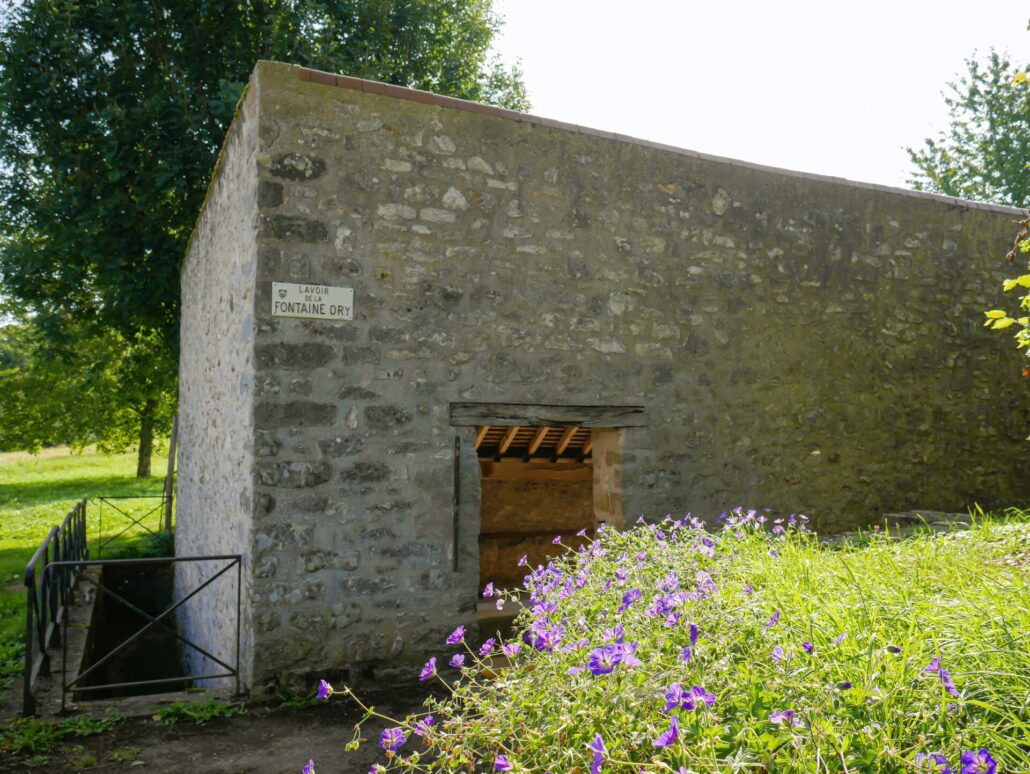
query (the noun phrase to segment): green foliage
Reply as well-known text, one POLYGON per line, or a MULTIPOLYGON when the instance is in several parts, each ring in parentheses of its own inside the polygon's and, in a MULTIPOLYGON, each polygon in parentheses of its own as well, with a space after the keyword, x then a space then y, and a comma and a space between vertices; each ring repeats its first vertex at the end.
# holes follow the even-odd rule
POLYGON ((154 432, 162 436, 169 432, 174 403, 172 395, 161 389, 162 374, 150 365, 161 358, 160 345, 155 339, 127 341, 117 332, 97 333, 87 329, 67 330, 69 341, 58 343, 46 338, 34 324, 12 324, 0 328, 0 364, 6 362, 10 367, 0 370, 0 451, 24 450, 35 451, 45 446, 68 444, 79 448, 94 444, 106 452, 124 451, 136 442, 140 424, 140 414, 150 395, 158 395, 152 419, 154 432))
POLYGON ((158 709, 157 715, 161 722, 167 725, 174 725, 180 721, 192 721, 198 725, 202 725, 212 719, 223 717, 234 717, 246 714, 246 707, 241 704, 234 704, 210 699, 200 702, 182 702, 178 701, 158 709))
MULTIPOLYGON (((516 625, 521 652, 504 657, 499 642, 483 657, 475 645, 459 644, 438 655, 435 677, 449 688, 449 697, 427 699, 426 714, 408 716, 384 734, 385 743, 398 746, 375 771, 486 771, 505 755, 513 772, 585 771, 596 761, 588 746, 603 741, 603 772, 855 771, 869 773, 917 770, 920 753, 943 753, 956 772, 962 752, 987 748, 1004 771, 1030 771, 1030 511, 981 521, 965 531, 898 538, 883 534, 864 539, 864 545, 823 546, 813 535, 790 528, 779 536, 761 527, 756 514, 738 513, 718 535, 672 520, 624 532, 604 531, 595 543, 529 572, 516 625), (656 745, 667 732, 678 717, 678 736, 667 746, 656 745), (454 650, 465 656, 462 667, 447 666, 454 650), (675 698, 675 683, 695 699, 675 698), (608 668, 594 659, 608 648, 608 668)), ((515 603, 515 593, 505 593, 505 604, 515 603)))
POLYGON ((62 720, 44 720, 28 717, 16 717, 4 724, 0 724, 0 751, 11 754, 28 753, 47 753, 56 741, 69 737, 81 738, 110 731, 123 720, 121 715, 114 713, 104 717, 95 717, 88 715, 78 715, 62 720))
POLYGON ((282 707, 293 709, 304 709, 318 705, 323 702, 318 698, 314 689, 306 695, 302 695, 291 689, 285 689, 276 693, 275 698, 276 702, 282 707))
POLYGON ((966 60, 967 72, 949 85, 945 97, 951 124, 935 138, 928 138, 920 149, 906 149, 917 169, 909 181, 916 189, 974 200, 1019 207, 1030 205, 1030 171, 1026 166, 1030 153, 1030 90, 1011 88, 1013 76, 1018 68, 1002 54, 992 50, 983 61, 973 58, 966 60))
MULTIPOLYGON (((25 0, 0 9, 0 235, 0 271, 7 303, 15 305, 20 319, 63 350, 61 367, 31 356, 27 363, 0 347, 0 366, 35 384, 55 367, 67 376, 88 364, 92 348, 106 347, 105 356, 128 346, 125 355, 103 360, 116 371, 97 374, 125 391, 101 390, 122 408, 134 405, 142 455, 174 397, 178 341, 179 269, 224 134, 246 81, 258 59, 276 59, 519 109, 528 106, 520 73, 487 58, 500 23, 487 0, 160 0, 25 0)), ((109 427, 120 445, 123 424, 88 423, 89 434, 65 438, 88 444, 97 425, 109 427)), ((64 390, 59 398, 68 412, 75 412, 74 391, 64 390)), ((0 425, 18 414, 0 413, 0 425)))

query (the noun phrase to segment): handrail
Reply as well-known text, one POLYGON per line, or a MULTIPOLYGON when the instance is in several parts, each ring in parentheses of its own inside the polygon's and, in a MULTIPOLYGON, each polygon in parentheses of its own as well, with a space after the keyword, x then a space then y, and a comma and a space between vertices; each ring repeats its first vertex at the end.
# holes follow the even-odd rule
POLYGON ((65 517, 60 526, 53 526, 26 566, 24 581, 27 596, 22 714, 36 715, 36 698, 33 690, 36 677, 50 673, 49 648, 60 641, 60 625, 65 621, 71 601, 72 589, 78 577, 78 569, 64 564, 55 572, 49 572, 47 567, 56 562, 72 562, 88 558, 88 547, 86 541, 86 499, 81 499, 65 517), (42 572, 36 572, 42 562, 42 572))

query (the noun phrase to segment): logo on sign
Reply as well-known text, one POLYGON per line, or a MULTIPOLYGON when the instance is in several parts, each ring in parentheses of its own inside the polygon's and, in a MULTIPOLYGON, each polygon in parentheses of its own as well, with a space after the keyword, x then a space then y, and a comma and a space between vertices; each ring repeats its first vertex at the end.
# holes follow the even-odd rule
POLYGON ((279 288, 278 293, 280 299, 284 299, 288 296, 288 291, 285 289, 280 289, 279 288))

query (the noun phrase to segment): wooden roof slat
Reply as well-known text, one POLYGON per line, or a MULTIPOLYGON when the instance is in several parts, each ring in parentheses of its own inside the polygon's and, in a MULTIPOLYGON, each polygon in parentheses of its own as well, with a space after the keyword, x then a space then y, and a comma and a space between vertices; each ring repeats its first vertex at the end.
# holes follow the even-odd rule
POLYGON ((478 428, 476 438, 474 444, 474 450, 478 451, 483 441, 491 429, 487 424, 478 428))
POLYGON ((578 428, 575 427, 571 427, 564 430, 555 450, 555 456, 559 457, 564 454, 575 434, 578 428))
POLYGON ((527 450, 526 457, 531 457, 536 453, 544 439, 548 434, 550 428, 544 427, 540 427, 536 431, 532 440, 527 450))
POLYGON ((516 425, 508 428, 498 448, 498 456, 505 454, 511 445, 519 429, 516 425))

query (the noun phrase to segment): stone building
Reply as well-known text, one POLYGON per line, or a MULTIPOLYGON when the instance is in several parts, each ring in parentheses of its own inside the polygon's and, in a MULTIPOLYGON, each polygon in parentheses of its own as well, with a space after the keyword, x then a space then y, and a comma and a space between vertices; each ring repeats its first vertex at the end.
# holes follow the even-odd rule
MULTIPOLYGON (((350 680, 406 675, 459 623, 474 627, 481 585, 518 583, 517 557, 544 558, 557 535, 573 545, 597 525, 692 512, 710 519, 737 503, 808 513, 821 530, 839 530, 872 520, 884 509, 956 510, 1028 501, 1027 394, 1009 338, 982 330, 982 310, 997 305, 1015 210, 741 163, 411 90, 274 63, 260 63, 229 132, 183 270, 177 550, 182 554, 243 553, 243 678, 255 694, 312 674, 345 673, 350 680)), ((185 605, 182 622, 189 635, 216 650, 231 640, 235 593, 226 585, 217 603, 185 605)))

